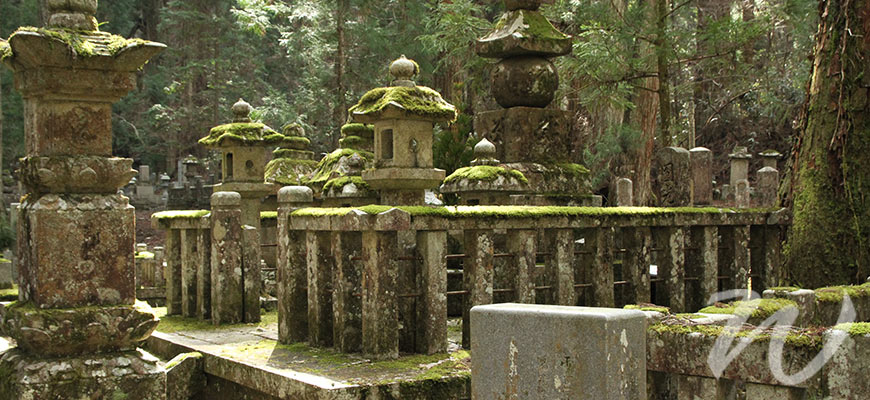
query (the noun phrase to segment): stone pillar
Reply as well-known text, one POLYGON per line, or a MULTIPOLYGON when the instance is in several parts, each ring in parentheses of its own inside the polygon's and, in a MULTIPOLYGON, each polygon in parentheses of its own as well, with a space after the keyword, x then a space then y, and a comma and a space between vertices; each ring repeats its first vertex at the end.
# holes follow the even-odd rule
POLYGON ((632 303, 638 304, 651 302, 650 274, 652 239, 650 228, 646 227, 637 227, 633 228, 624 228, 626 245, 625 243, 626 252, 623 261, 623 270, 627 272, 632 290, 628 293, 628 297, 632 303))
POLYGON ((736 184, 734 188, 735 192, 735 206, 738 208, 749 208, 751 203, 749 182, 745 179, 740 179, 736 184))
POLYGON ((181 251, 181 234, 179 229, 168 229, 165 242, 166 252, 166 266, 165 271, 167 315, 180 315, 182 312, 182 274, 181 251))
POLYGON ((700 282, 698 295, 700 299, 700 306, 706 306, 709 298, 718 291, 718 278, 719 272, 718 263, 719 235, 717 226, 706 226, 701 229, 703 229, 703 238, 699 248, 700 254, 701 268, 697 268, 701 273, 699 277, 700 282))
POLYGON ((155 246, 154 251, 155 257, 154 257, 156 265, 154 275, 154 281, 153 283, 155 287, 161 287, 165 286, 164 268, 165 255, 165 251, 163 246, 155 246))
POLYGON ((141 184, 145 184, 150 182, 150 174, 151 176, 150 166, 146 165, 141 165, 139 166, 138 177, 138 183, 141 184))
POLYGON ((260 233, 259 229, 249 225, 242 226, 242 267, 243 299, 242 308, 243 322, 248 323, 255 323, 260 321, 260 294, 262 290, 262 279, 260 271, 261 259, 261 248, 260 233))
POLYGON ((308 273, 308 299, 309 345, 314 346, 328 347, 333 345, 333 333, 332 288, 333 262, 330 231, 315 231, 306 231, 306 250, 308 273))
POLYGON ((131 159, 112 158, 111 105, 137 86, 137 72, 146 61, 166 46, 146 41, 130 41, 96 30, 97 0, 48 1, 49 25, 40 31, 18 30, 3 45, 2 63, 14 71, 16 88, 24 98, 25 156, 21 163, 20 176, 25 189, 18 226, 19 304, 5 308, 4 331, 15 339, 17 348, 5 352, 0 363, 0 398, 92 398, 104 392, 122 398, 165 399, 165 375, 152 356, 135 351, 137 345, 151 334, 158 321, 149 310, 135 304, 134 209, 118 191, 135 175, 131 159), (87 56, 77 54, 68 42, 88 48, 94 54, 87 56))
POLYGON ((212 237, 210 229, 200 229, 196 231, 197 233, 197 249, 196 292, 197 316, 201 319, 205 320, 211 318, 211 241, 212 237))
POLYGON ((592 243, 595 253, 593 267, 591 273, 592 280, 593 304, 596 307, 615 307, 614 289, 613 256, 615 228, 609 227, 602 227, 593 230, 593 236, 585 238, 592 243))
POLYGON ((757 172, 758 188, 757 186, 758 200, 757 205, 760 207, 775 207, 778 202, 779 176, 779 172, 775 169, 771 167, 764 167, 757 172))
POLYGON ((693 185, 693 196, 694 204, 699 205, 708 205, 712 203, 712 184, 713 178, 712 167, 712 153, 709 149, 702 147, 697 147, 690 150, 691 169, 691 173, 693 185))
POLYGON ((417 320, 417 353, 432 354, 447 351, 447 267, 446 263, 447 243, 447 231, 417 231, 417 250, 421 261, 419 285, 421 292, 420 303, 418 307, 419 313, 417 320))
POLYGON ((472 311, 472 398, 478 400, 523 399, 531 400, 542 399, 646 400, 646 356, 646 318, 643 312, 636 310, 515 304, 509 303, 475 307, 472 311))
POLYGON ((731 271, 732 281, 733 285, 732 289, 749 289, 749 278, 751 261, 750 256, 750 226, 735 226, 733 236, 733 267, 731 271))
POLYGON ((396 231, 382 231, 368 230, 363 233, 363 259, 364 265, 362 283, 362 343, 363 353, 367 356, 375 358, 398 358, 399 338, 398 309, 396 288, 398 275, 397 256, 397 236, 396 231))
POLYGON ((782 272, 781 259, 782 242, 780 225, 771 225, 764 228, 764 261, 762 275, 762 280, 765 288, 769 288, 779 286, 784 279, 782 272))
POLYGON ((548 299, 550 304, 569 305, 576 305, 574 282, 574 237, 572 229, 550 229, 545 232, 546 251, 550 254, 546 259, 545 265, 546 285, 550 286, 548 299))
POLYGON ((752 157, 748 152, 746 147, 741 146, 737 146, 729 156, 731 164, 730 169, 730 184, 732 189, 736 189, 739 181, 744 180, 748 180, 749 162, 752 157))
POLYGON ((657 261, 658 267, 658 276, 660 280, 656 296, 656 304, 668 306, 674 312, 685 312, 685 289, 684 285, 685 269, 685 228, 681 227, 656 228, 654 235, 654 239, 656 246, 659 250, 657 261))
POLYGON ((669 207, 691 206, 693 197, 692 181, 689 152, 683 148, 673 147, 667 147, 658 151, 655 158, 655 180, 654 190, 660 206, 669 207))
POLYGON ((242 251, 241 196, 234 192, 216 192, 211 197, 212 210, 211 215, 212 232, 211 261, 211 276, 212 286, 211 297, 212 309, 211 314, 213 324, 229 324, 242 322, 244 318, 243 311, 242 251))
POLYGON ((181 314, 186 317, 194 317, 198 315, 197 296, 197 272, 199 259, 197 246, 198 240, 198 231, 194 229, 180 229, 181 255, 181 314))
POLYGON ((491 304, 493 300, 494 265, 493 260, 494 253, 493 232, 489 230, 465 230, 464 235, 464 248, 465 256, 463 267, 464 288, 468 292, 465 296, 462 326, 463 333, 462 342, 463 348, 470 348, 470 312, 471 308, 478 305, 491 304))
POLYGON ((615 202, 617 207, 628 207, 633 206, 633 184, 630 178, 618 178, 616 185, 616 200, 615 202))
POLYGON ((281 188, 278 193, 277 245, 278 243, 277 270, 278 314, 279 341, 286 344, 306 341, 308 336, 307 305, 307 273, 305 231, 297 230, 290 230, 290 214, 296 209, 313 201, 313 192, 309 187, 289 186, 281 188))
POLYGON ((332 234, 332 249, 331 253, 335 261, 334 269, 332 299, 334 320, 333 335, 333 340, 336 350, 342 352, 359 352, 361 348, 362 321, 361 316, 361 299, 358 295, 361 285, 362 276, 359 262, 353 259, 361 257, 362 245, 362 236, 360 232, 335 231, 332 234))
POLYGON ((509 230, 507 234, 507 240, 508 252, 513 255, 516 266, 516 275, 514 279, 514 288, 516 292, 515 302, 520 303, 529 303, 531 304, 535 302, 535 293, 533 277, 536 262, 537 242, 536 244, 537 232, 531 229, 524 229, 522 230, 509 230))

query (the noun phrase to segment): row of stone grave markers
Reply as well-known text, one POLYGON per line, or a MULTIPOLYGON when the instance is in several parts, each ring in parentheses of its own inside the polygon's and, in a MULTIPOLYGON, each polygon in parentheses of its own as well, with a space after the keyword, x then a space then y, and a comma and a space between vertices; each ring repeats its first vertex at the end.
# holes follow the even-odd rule
MULTIPOLYGON (((713 162, 712 153, 708 148, 698 147, 688 150, 677 147, 662 148, 656 155, 654 162, 654 191, 658 206, 669 207, 712 205, 714 201, 714 193, 717 191, 722 205, 732 205, 737 208, 748 208, 754 206, 762 208, 775 207, 778 203, 777 194, 780 182, 779 172, 776 168, 780 153, 770 150, 760 153, 763 160, 763 167, 756 172, 756 187, 754 191, 754 202, 749 181, 749 162, 752 157, 745 146, 737 146, 730 155, 730 175, 728 184, 723 184, 720 189, 714 191, 713 182, 713 162)), ((620 178, 616 180, 615 206, 633 206, 633 182, 627 178, 620 178)))

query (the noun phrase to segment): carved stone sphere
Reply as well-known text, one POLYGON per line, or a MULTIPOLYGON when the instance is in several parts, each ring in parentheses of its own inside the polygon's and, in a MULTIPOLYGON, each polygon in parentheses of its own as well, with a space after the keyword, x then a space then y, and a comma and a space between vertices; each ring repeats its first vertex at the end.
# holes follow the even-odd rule
POLYGON ((492 73, 492 92, 499 105, 506 108, 520 106, 543 108, 550 104, 559 85, 558 73, 553 63, 546 58, 521 56, 504 59, 498 63, 492 73))

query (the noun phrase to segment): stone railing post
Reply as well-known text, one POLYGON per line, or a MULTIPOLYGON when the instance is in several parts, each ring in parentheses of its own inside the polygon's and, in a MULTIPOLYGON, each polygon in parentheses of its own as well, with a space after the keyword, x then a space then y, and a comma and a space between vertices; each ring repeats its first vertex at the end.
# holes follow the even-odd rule
POLYGON ((626 253, 623 262, 623 270, 629 278, 631 290, 628 293, 628 302, 637 304, 640 303, 648 303, 652 301, 651 297, 650 276, 649 270, 652 260, 651 254, 652 242, 652 237, 650 228, 646 227, 635 227, 633 228, 623 228, 624 233, 626 253))
POLYGON ((198 256, 198 231, 195 229, 180 229, 181 265, 181 314, 186 317, 194 317, 198 315, 197 298, 197 274, 199 257, 198 256))
POLYGON ((549 294, 550 304, 567 305, 576 305, 574 270, 574 233, 572 229, 547 229, 544 234, 544 240, 547 247, 546 252, 550 254, 546 259, 545 266, 546 282, 550 287, 549 294))
POLYGON ((242 225, 242 272, 243 294, 242 305, 243 321, 247 323, 254 323, 260 321, 260 295, 262 287, 261 266, 261 249, 260 232, 259 228, 248 225, 242 225))
POLYGON ((464 235, 464 248, 465 256, 463 266, 464 289, 468 292, 463 303, 462 340, 462 348, 470 348, 470 309, 476 305, 491 304, 493 300, 494 268, 494 234, 492 230, 465 230, 464 235))
POLYGON ((692 226, 687 229, 688 235, 687 239, 688 243, 686 251, 686 275, 691 275, 697 281, 687 282, 687 295, 685 304, 688 309, 695 311, 705 306, 709 297, 718 291, 718 226, 692 226))
POLYGON ((745 179, 738 180, 734 187, 735 195, 735 207, 740 208, 749 208, 751 204, 750 189, 749 181, 745 179))
POLYGON ((178 315, 182 314, 182 286, 181 231, 178 229, 167 229, 165 244, 166 266, 165 270, 167 315, 178 315))
POLYGON ((309 330, 308 337, 310 346, 317 346, 328 347, 333 345, 333 324, 332 295, 333 285, 332 280, 334 264, 332 255, 331 236, 329 231, 306 231, 306 262, 308 270, 307 276, 308 280, 307 286, 308 290, 308 324, 309 330))
POLYGON ((733 267, 731 271, 732 282, 734 283, 733 289, 748 289, 749 285, 749 277, 751 266, 750 235, 750 226, 734 226, 733 245, 734 250, 733 257, 733 267))
POLYGON ((782 235, 782 230, 779 225, 773 224, 764 227, 764 241, 763 245, 764 249, 764 259, 762 275, 762 281, 765 288, 769 288, 779 286, 783 278, 781 267, 782 235))
POLYGON ((447 248, 447 232, 443 230, 435 230, 433 231, 418 231, 416 237, 418 257, 420 261, 419 276, 420 295, 418 310, 416 335, 417 353, 432 354, 447 351, 447 300, 446 296, 447 286, 447 266, 446 262, 447 248))
POLYGON ((614 293, 613 252, 615 244, 614 238, 615 232, 614 227, 602 227, 591 230, 592 234, 587 238, 587 242, 591 242, 595 255, 592 270, 590 274, 592 281, 593 305, 596 307, 615 307, 615 301, 614 293))
POLYGON ((211 319, 211 241, 212 237, 210 229, 200 229, 196 231, 197 248, 196 291, 197 316, 203 320, 211 319))
POLYGON ((155 268, 153 278, 153 287, 161 287, 165 286, 164 270, 165 252, 165 246, 154 246, 154 252, 155 268))
POLYGON ((362 315, 361 297, 357 296, 362 284, 362 273, 359 261, 354 260, 361 257, 362 247, 362 232, 334 231, 332 235, 332 254, 335 262, 334 269, 332 299, 334 319, 333 340, 336 350, 342 352, 357 352, 361 350, 362 315))
POLYGON ((211 197, 212 210, 211 215, 212 232, 211 261, 211 272, 212 290, 211 295, 212 310, 211 314, 213 325, 237 323, 244 321, 243 308, 243 302, 242 249, 241 196, 234 192, 216 192, 211 197))
POLYGON ((290 186, 279 189, 278 196, 277 240, 278 247, 277 262, 277 285, 279 342, 287 344, 306 341, 308 337, 307 271, 305 231, 290 229, 290 215, 294 210, 311 203, 313 199, 313 193, 310 188, 299 186, 290 186))
POLYGON ((660 281, 656 295, 656 304, 667 305, 674 312, 685 312, 685 289, 684 285, 685 269, 685 227, 666 227, 655 229, 653 235, 656 247, 660 249, 657 260, 658 270, 658 277, 660 281))
POLYGON ((518 303, 526 303, 533 304, 535 301, 535 286, 532 278, 536 262, 537 245, 536 241, 537 237, 537 232, 532 229, 507 230, 507 242, 508 252, 512 255, 516 265, 514 283, 515 296, 514 301, 518 303))

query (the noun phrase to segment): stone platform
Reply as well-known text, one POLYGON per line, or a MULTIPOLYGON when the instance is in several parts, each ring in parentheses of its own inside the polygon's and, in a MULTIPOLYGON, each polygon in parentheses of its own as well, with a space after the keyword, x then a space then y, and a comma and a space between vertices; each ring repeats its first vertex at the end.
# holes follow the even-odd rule
POLYGON ((313 348, 303 343, 288 345, 279 344, 276 319, 275 312, 264 314, 262 323, 211 327, 206 322, 177 316, 165 317, 157 331, 146 341, 146 349, 164 359, 170 359, 182 353, 201 352, 206 381, 199 398, 217 399, 356 399, 468 399, 470 383, 470 355, 453 342, 451 353, 430 356, 411 355, 388 361, 373 361, 356 354, 335 353, 330 349, 313 348))

